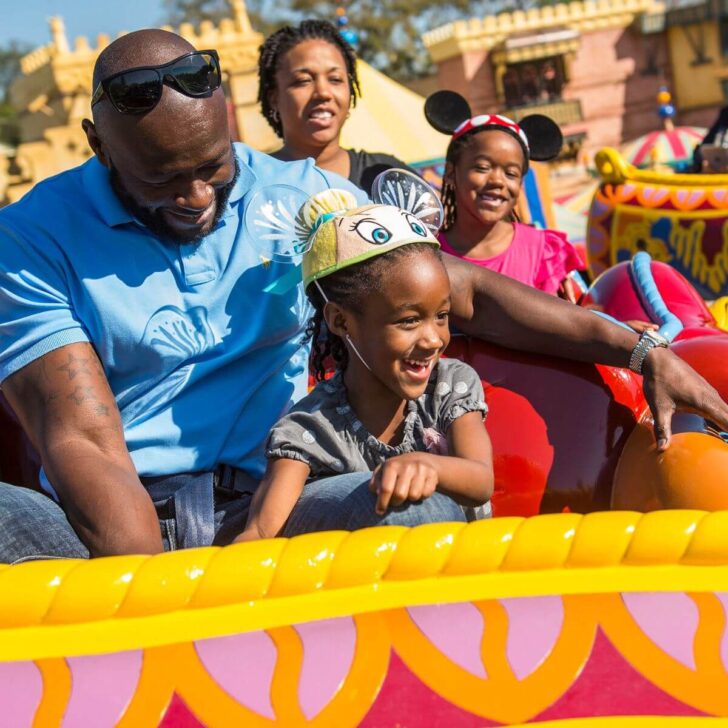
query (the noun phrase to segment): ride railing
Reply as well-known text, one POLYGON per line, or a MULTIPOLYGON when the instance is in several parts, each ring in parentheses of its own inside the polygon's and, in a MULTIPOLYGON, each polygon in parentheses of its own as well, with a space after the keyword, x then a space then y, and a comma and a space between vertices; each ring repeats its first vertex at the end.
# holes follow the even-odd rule
POLYGON ((433 524, 416 528, 380 527, 352 533, 332 532, 158 555, 117 557, 86 561, 44 561, 0 568, 0 698, 4 725, 205 726, 388 726, 541 724, 586 725, 580 718, 599 715, 598 725, 663 725, 728 716, 726 631, 728 599, 728 512, 666 511, 652 513, 610 512, 495 519, 467 524, 433 524))

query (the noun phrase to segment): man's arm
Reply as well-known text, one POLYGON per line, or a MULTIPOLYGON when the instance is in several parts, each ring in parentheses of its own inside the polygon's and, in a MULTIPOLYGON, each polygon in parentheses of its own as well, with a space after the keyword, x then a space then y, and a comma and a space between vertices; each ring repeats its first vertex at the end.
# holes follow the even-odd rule
POLYGON ((134 553, 157 553, 163 550, 158 519, 152 501, 140 482, 126 447, 120 415, 97 355, 90 344, 78 343, 59 348, 34 361, 9 377, 3 384, 3 391, 41 457, 48 478, 57 492, 70 523, 93 556, 134 553))
MULTIPOLYGON (((627 367, 633 349, 639 339, 639 335, 587 310, 519 283, 507 277, 459 260, 451 256, 442 255, 451 281, 453 322, 464 332, 506 347, 570 359, 622 367, 627 367)), ((695 412, 712 420, 728 432, 728 406, 708 383, 687 364, 669 350, 660 348, 649 351, 643 368, 645 397, 653 415, 658 449, 663 451, 670 444, 672 415, 677 409, 695 412)))

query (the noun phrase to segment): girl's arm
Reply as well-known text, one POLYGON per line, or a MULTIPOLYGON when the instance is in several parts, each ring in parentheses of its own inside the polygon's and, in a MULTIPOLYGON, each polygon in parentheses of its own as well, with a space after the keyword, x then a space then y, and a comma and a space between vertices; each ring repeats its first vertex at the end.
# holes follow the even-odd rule
POLYGON ((489 437, 483 425, 482 414, 478 412, 469 412, 454 420, 448 429, 447 437, 450 456, 423 452, 408 453, 391 458, 375 469, 369 489, 377 494, 376 512, 383 515, 389 507, 396 507, 407 501, 417 501, 430 496, 437 489, 462 505, 473 506, 481 505, 491 498, 493 491, 492 449, 489 437))
POLYGON ((439 468, 443 471, 439 481, 438 490, 448 494, 459 503, 466 505, 481 505, 491 499, 494 486, 493 462, 491 440, 484 426, 482 413, 478 411, 465 413, 453 420, 447 431, 448 449, 452 456, 440 457, 441 462, 439 468))
POLYGON ((311 470, 307 464, 297 460, 280 458, 269 461, 265 476, 253 496, 245 530, 236 538, 235 542, 248 541, 275 537, 279 534, 302 493, 303 488, 311 470))

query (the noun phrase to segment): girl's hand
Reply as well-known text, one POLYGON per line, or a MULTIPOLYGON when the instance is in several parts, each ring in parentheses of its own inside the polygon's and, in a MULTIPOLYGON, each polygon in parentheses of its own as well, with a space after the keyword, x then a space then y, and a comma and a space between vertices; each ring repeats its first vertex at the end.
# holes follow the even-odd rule
POLYGON ((582 292, 577 285, 572 279, 567 277, 561 283, 557 292, 557 295, 561 298, 571 302, 572 303, 577 303, 582 294, 582 292))
POLYGON ((642 333, 647 330, 658 330, 658 325, 653 323, 639 320, 630 320, 623 322, 631 328, 638 333, 642 333))
POLYGON ((253 541, 258 540, 262 537, 257 532, 252 529, 246 529, 233 540, 233 543, 239 543, 253 541))
POLYGON ((426 453, 415 452, 401 455, 389 459, 375 469, 369 487, 370 491, 377 494, 377 501, 375 507, 375 512, 380 515, 385 514, 388 508, 398 506, 407 501, 419 501, 432 495, 438 484, 438 476, 435 468, 431 461, 432 456, 426 453))

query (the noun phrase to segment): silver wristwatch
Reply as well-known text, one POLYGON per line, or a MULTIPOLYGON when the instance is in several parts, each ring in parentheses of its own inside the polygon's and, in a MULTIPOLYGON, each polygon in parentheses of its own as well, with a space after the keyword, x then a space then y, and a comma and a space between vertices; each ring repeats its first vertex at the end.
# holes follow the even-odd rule
POLYGON ((639 374, 642 374, 642 370, 645 359, 647 355, 653 348, 658 347, 668 348, 670 342, 660 334, 652 330, 647 330, 642 333, 638 342, 635 346, 632 352, 629 363, 629 369, 639 374))

